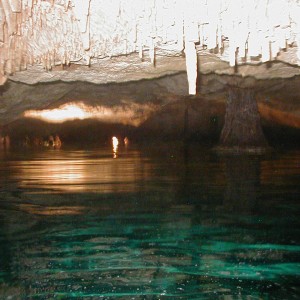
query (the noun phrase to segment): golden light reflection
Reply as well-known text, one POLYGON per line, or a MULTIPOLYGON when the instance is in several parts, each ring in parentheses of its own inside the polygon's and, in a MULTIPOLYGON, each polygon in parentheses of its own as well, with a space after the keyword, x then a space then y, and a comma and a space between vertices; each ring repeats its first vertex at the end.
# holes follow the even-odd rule
POLYGON ((87 208, 80 206, 43 206, 39 205, 23 204, 19 204, 19 209, 31 214, 48 216, 53 215, 78 215, 82 214, 85 210, 87 208))
POLYGON ((113 154, 113 158, 117 158, 118 147, 119 143, 118 138, 114 136, 115 137, 112 137, 113 154))
POLYGON ((126 148, 129 144, 129 140, 126 136, 124 139, 124 144, 126 148))
POLYGON ((3 135, 3 137, 0 133, 0 150, 3 149, 7 150, 8 148, 9 150, 10 144, 10 137, 7 135, 3 135))
POLYGON ((36 181, 39 185, 44 186, 55 187, 59 189, 63 187, 64 189, 79 190, 81 189, 81 183, 85 181, 86 174, 83 169, 83 164, 81 160, 46 160, 42 161, 36 160, 33 165, 26 165, 24 161, 24 166, 20 166, 24 172, 24 176, 22 182, 25 186, 30 185, 30 183, 36 181))
POLYGON ((107 107, 99 105, 88 105, 82 102, 70 102, 53 109, 35 110, 28 110, 24 112, 24 117, 34 118, 53 123, 60 123, 77 119, 81 120, 86 119, 95 119, 110 123, 120 123, 126 125, 138 126, 148 118, 156 109, 155 105, 149 104, 125 103, 121 103, 120 105, 112 107, 107 107))
MULTIPOLYGON (((12 169, 11 175, 14 180, 18 180, 21 188, 29 189, 31 193, 36 193, 36 188, 39 193, 51 194, 65 192, 79 193, 84 192, 95 193, 130 192, 135 189, 137 178, 143 178, 149 176, 147 166, 141 160, 139 155, 131 157, 124 156, 121 160, 115 160, 111 154, 112 147, 105 155, 93 151, 90 158, 85 152, 71 153, 63 151, 56 152, 44 152, 42 157, 34 160, 26 161, 18 161, 12 169)), ((119 155, 120 148, 116 151, 119 155)))

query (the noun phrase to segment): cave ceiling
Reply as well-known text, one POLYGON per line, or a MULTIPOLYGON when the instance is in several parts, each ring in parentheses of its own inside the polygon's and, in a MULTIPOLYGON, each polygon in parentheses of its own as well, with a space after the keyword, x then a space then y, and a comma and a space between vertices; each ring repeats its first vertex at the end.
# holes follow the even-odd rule
POLYGON ((267 0, 245 1, 221 0, 211 1, 185 0, 116 0, 110 1, 90 0, 0 0, 0 110, 1 124, 5 124, 23 114, 25 110, 46 108, 76 100, 81 100, 108 105, 115 105, 117 94, 120 103, 131 106, 137 103, 150 102, 150 111, 189 94, 210 98, 214 92, 216 98, 224 96, 224 88, 230 77, 244 78, 246 82, 252 82, 249 78, 254 80, 260 91, 281 95, 282 102, 276 98, 277 106, 287 108, 299 114, 300 40, 300 2, 296 0, 267 0))

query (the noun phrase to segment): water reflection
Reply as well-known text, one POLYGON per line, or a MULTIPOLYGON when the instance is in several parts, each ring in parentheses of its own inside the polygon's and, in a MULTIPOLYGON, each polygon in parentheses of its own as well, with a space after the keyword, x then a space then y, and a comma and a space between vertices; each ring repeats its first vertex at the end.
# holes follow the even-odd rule
POLYGON ((267 157, 243 156, 219 156, 209 151, 193 147, 175 150, 171 147, 134 149, 125 150, 120 147, 117 160, 111 156, 111 147, 86 151, 48 151, 24 153, 2 157, 0 177, 4 179, 0 196, 0 296, 42 299, 60 298, 121 299, 297 299, 300 294, 298 286, 300 259, 299 222, 299 152, 278 154, 267 157))
POLYGON ((65 206, 47 206, 28 204, 20 204, 17 206, 19 210, 32 214, 37 215, 42 215, 46 216, 55 215, 77 215, 82 214, 87 211, 86 210, 86 206, 69 206, 71 205, 65 206))
POLYGON ((0 134, 0 151, 3 150, 8 150, 10 147, 10 137, 7 135, 5 135, 1 136, 0 134))
MULTIPOLYGON (((11 180, 17 180, 20 188, 34 189, 43 189, 48 192, 85 192, 102 193, 131 191, 135 189, 135 181, 147 175, 147 171, 148 165, 142 161, 137 152, 133 152, 128 156, 116 161, 111 158, 109 153, 103 154, 95 152, 91 153, 62 151, 54 153, 54 151, 31 153, 36 156, 29 160, 20 160, 12 162, 10 165, 11 180), (91 157, 84 157, 90 153, 91 157)), ((117 157, 118 149, 116 145, 114 154, 114 158, 117 157)))
POLYGON ((115 136, 113 137, 112 138, 113 154, 113 158, 117 158, 118 147, 119 143, 118 138, 115 137, 115 136))
POLYGON ((237 156, 227 156, 224 158, 225 162, 225 171, 227 184, 224 199, 224 209, 230 210, 242 213, 248 212, 249 213, 254 212, 258 204, 259 199, 260 181, 260 157, 245 155, 241 155, 237 156))

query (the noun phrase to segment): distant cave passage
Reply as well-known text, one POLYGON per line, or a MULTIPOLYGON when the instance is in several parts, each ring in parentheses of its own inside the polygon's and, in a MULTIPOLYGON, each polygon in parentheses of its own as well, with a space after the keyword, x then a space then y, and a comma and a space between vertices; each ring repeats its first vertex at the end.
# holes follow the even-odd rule
POLYGON ((249 88, 230 87, 228 91, 228 95, 226 107, 225 122, 221 133, 220 142, 221 147, 231 148, 234 147, 245 149, 250 148, 263 148, 269 146, 262 130, 261 123, 255 96, 254 90, 249 88))

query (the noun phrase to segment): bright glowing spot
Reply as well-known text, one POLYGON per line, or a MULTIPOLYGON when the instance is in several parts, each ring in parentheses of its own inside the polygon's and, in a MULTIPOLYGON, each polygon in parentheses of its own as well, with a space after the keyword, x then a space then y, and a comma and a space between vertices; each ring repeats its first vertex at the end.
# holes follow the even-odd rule
POLYGON ((128 146, 129 142, 129 140, 126 136, 124 139, 124 145, 127 146, 128 146))
POLYGON ((121 101, 120 105, 109 107, 98 105, 87 105, 82 102, 71 102, 54 109, 36 110, 29 110, 24 112, 24 117, 36 118, 45 121, 55 123, 60 123, 67 121, 78 119, 82 120, 85 119, 95 119, 110 123, 119 123, 127 125, 139 126, 143 122, 158 108, 156 105, 150 104, 126 103, 121 101))
POLYGON ((115 136, 113 137, 112 137, 113 153, 113 157, 116 158, 117 158, 117 154, 119 142, 117 138, 115 136))
POLYGON ((79 119, 83 119, 91 117, 90 112, 86 111, 84 106, 85 105, 81 104, 69 103, 71 104, 66 104, 59 107, 60 108, 46 110, 38 111, 33 110, 25 111, 24 116, 27 117, 32 117, 37 118, 51 122, 62 122, 70 120, 79 119))

